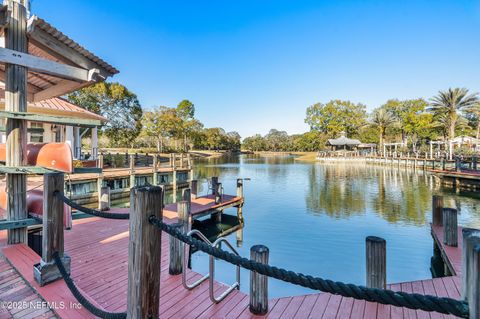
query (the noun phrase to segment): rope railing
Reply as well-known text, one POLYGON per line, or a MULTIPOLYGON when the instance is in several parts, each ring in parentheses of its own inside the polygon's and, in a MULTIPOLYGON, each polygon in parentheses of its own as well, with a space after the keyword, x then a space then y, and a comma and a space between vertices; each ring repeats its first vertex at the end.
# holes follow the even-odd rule
POLYGON ((59 270, 61 275, 70 291, 80 304, 84 307, 94 315, 101 318, 108 319, 124 319, 127 317, 127 313, 125 312, 120 313, 108 312, 95 306, 84 296, 82 294, 77 287, 70 276, 67 272, 57 251, 53 255, 54 261, 59 270))
POLYGON ((67 197, 62 193, 57 191, 57 192, 54 193, 54 197, 55 196, 61 200, 66 204, 72 208, 84 213, 98 217, 110 219, 115 219, 124 220, 129 219, 129 214, 127 213, 111 213, 99 211, 91 208, 85 207, 76 203, 72 200, 67 197))
POLYGON ((353 284, 348 284, 302 274, 254 261, 211 246, 193 237, 187 235, 160 220, 154 216, 151 216, 149 221, 158 228, 186 244, 190 245, 214 257, 255 272, 259 274, 315 290, 351 298, 411 309, 429 311, 433 311, 445 314, 451 314, 459 317, 468 318, 469 314, 468 303, 450 298, 412 293, 399 292, 390 290, 364 287, 353 284))

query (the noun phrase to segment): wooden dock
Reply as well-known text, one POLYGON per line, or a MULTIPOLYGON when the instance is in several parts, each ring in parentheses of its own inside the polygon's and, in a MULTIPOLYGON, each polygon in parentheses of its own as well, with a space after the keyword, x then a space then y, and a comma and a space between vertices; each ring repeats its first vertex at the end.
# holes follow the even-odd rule
MULTIPOLYGON (((128 237, 128 220, 107 220, 94 217, 75 221, 73 229, 65 233, 65 250, 72 258, 72 277, 79 288, 98 305, 109 311, 121 312, 126 310, 128 237)), ((452 316, 389 306, 323 293, 270 299, 268 314, 262 317, 273 318, 362 318, 368 319, 407 318, 456 318, 452 316)), ((174 276, 168 274, 169 251, 168 246, 168 235, 162 233, 160 308, 161 318, 255 318, 259 317, 251 314, 248 308, 249 296, 241 291, 235 291, 219 304, 213 304, 208 297, 208 282, 191 291, 185 290, 182 285, 180 275, 174 276)), ((387 287, 394 290, 455 298, 460 298, 461 249, 442 245, 443 234, 440 227, 432 227, 432 234, 454 270, 455 276, 392 284, 387 287)), ((56 302, 60 300, 76 306, 77 302, 62 280, 40 288, 33 278, 32 270, 33 264, 39 262, 39 256, 24 244, 3 247, 3 254, 24 279, 25 284, 31 286, 46 302, 56 302)), ((55 313, 61 318, 93 318, 84 308, 79 309, 54 309, 55 313)), ((200 278, 200 274, 189 271, 188 276, 191 280, 200 278)), ((216 283, 216 290, 226 289, 226 284, 216 283)), ((0 236, 0 241, 5 241, 5 231, 0 236)), ((175 222, 176 218, 164 219, 168 222, 175 222)), ((0 272, 0 278, 4 278, 4 274, 0 272)), ((458 245, 461 247, 461 237, 458 245)), ((0 316, 9 318, 13 316, 0 316)))

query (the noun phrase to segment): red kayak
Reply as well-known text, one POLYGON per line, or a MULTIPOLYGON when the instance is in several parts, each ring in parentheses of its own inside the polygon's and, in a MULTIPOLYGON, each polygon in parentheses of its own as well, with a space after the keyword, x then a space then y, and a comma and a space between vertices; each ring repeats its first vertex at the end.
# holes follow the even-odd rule
MULTIPOLYGON (((66 143, 31 143, 27 145, 27 166, 39 166, 67 173, 73 173, 73 160, 70 145, 66 143)), ((6 162, 6 144, 2 143, 0 145, 0 162, 6 162)))
MULTIPOLYGON (((27 145, 27 166, 38 166, 67 173, 73 173, 73 162, 72 153, 70 147, 67 143, 32 143, 27 145)), ((30 216, 41 219, 43 215, 43 189, 35 189, 27 192, 27 209, 30 216)), ((0 189, 0 219, 6 219, 7 196, 5 188, 0 189)), ((64 205, 64 225, 68 230, 72 225, 71 210, 69 206, 64 205)), ((2 143, 0 146, 0 162, 6 162, 6 144, 2 143)))
MULTIPOLYGON (((42 219, 43 215, 43 189, 35 189, 27 192, 27 209, 30 216, 35 218, 42 219)), ((6 214, 7 198, 6 193, 4 188, 0 190, 0 219, 6 219, 6 214)), ((69 230, 72 226, 71 208, 68 205, 64 204, 64 227, 69 230)))

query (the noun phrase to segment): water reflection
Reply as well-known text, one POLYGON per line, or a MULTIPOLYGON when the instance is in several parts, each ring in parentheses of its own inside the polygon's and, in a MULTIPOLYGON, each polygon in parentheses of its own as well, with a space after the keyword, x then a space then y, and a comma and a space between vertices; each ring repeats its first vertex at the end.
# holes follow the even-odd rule
MULTIPOLYGON (((387 239, 387 279, 389 283, 430 278, 430 258, 432 254, 432 241, 429 227, 432 193, 445 195, 445 202, 460 209, 459 222, 463 226, 480 227, 478 194, 466 193, 456 193, 438 186, 432 176, 421 171, 408 171, 394 167, 308 163, 295 162, 294 157, 263 157, 247 155, 196 161, 194 174, 203 180, 214 175, 219 176, 226 193, 234 194, 236 177, 248 177, 252 180, 244 184, 246 202, 243 210, 245 222, 239 251, 242 256, 248 256, 251 245, 263 244, 269 247, 271 263, 292 270, 341 281, 365 284, 365 237, 372 234, 387 239)), ((270 280, 271 297, 292 295, 306 293, 306 289, 276 281, 270 280)), ((233 282, 234 274, 230 265, 218 262, 217 278, 223 282, 233 282)), ((202 273, 208 270, 208 258, 201 253, 191 259, 194 270, 202 273)), ((241 290, 248 291, 248 272, 242 271, 241 290)), ((228 237, 232 244, 238 239, 235 233, 228 237)))
POLYGON ((395 168, 345 164, 333 164, 331 165, 313 165, 309 170, 309 189, 306 196, 307 207, 313 214, 326 214, 333 217, 342 218, 347 218, 352 215, 361 215, 368 211, 372 211, 391 223, 403 222, 421 225, 426 223, 426 213, 429 207, 432 190, 432 186, 429 180, 425 181, 425 176, 422 171, 408 172, 395 168))

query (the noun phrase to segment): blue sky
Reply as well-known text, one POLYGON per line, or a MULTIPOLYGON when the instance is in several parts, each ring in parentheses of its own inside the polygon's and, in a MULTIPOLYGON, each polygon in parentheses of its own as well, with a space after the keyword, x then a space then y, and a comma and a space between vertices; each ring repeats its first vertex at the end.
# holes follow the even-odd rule
POLYGON ((244 137, 257 133, 265 134, 271 127, 297 133, 309 130, 304 123, 305 109, 312 104, 338 98, 365 103, 370 111, 390 98, 430 97, 439 90, 454 86, 466 87, 473 91, 480 91, 480 42, 477 34, 480 29, 480 2, 455 0, 415 1, 304 1, 298 0, 214 1, 157 1, 89 0, 47 1, 33 0, 32 12, 48 21, 81 44, 119 69, 120 73, 112 79, 120 82, 137 94, 144 108, 160 105, 173 106, 186 97, 196 105, 197 117, 208 127, 222 127, 229 131, 237 131, 244 137))

